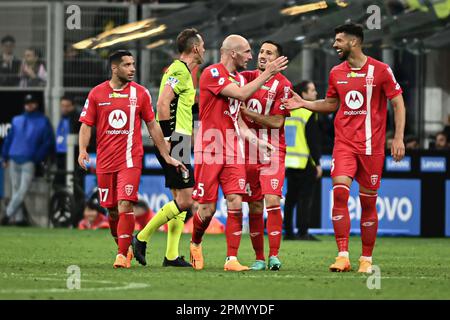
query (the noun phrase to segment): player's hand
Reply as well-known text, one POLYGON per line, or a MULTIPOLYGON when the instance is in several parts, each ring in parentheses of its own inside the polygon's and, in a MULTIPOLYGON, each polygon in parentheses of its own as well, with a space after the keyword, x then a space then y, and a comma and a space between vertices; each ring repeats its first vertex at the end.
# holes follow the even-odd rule
POLYGON ((87 169, 87 165, 89 162, 89 156, 87 152, 85 151, 81 151, 79 154, 78 160, 78 164, 86 171, 89 169, 87 169))
POLYGON ((167 164, 174 166, 178 170, 188 171, 188 170, 184 165, 184 164, 179 161, 175 159, 170 156, 168 156, 168 158, 166 160, 167 164))
POLYGON ((266 140, 258 139, 257 140, 258 149, 265 153, 268 157, 270 157, 272 153, 276 150, 274 146, 267 141, 266 140))
POLYGON ((273 61, 267 64, 266 69, 267 72, 272 76, 286 69, 289 61, 288 61, 287 57, 283 56, 281 56, 279 57, 273 61))
POLYGON ((3 168, 7 168, 8 164, 8 162, 6 161, 2 161, 2 166, 3 168))
POLYGON ((405 148, 404 144, 403 139, 398 138, 394 138, 392 143, 391 150, 391 155, 396 163, 402 160, 405 154, 405 148))
POLYGON ((292 97, 288 99, 285 98, 281 99, 281 101, 285 109, 289 110, 293 110, 298 109, 302 107, 306 104, 306 101, 299 95, 291 89, 290 90, 292 97))
POLYGON ((323 174, 323 170, 320 165, 317 165, 316 168, 316 178, 319 179, 321 178, 323 174))

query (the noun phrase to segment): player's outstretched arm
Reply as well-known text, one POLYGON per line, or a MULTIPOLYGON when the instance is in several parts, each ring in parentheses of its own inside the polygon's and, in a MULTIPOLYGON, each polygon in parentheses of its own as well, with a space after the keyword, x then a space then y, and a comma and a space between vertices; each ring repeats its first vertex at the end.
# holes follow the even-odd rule
POLYGON ((232 83, 226 86, 220 93, 222 95, 228 97, 237 99, 243 101, 247 100, 250 96, 254 93, 270 78, 279 72, 283 71, 287 68, 288 60, 286 56, 281 56, 267 65, 265 71, 263 72, 255 79, 242 87, 237 86, 236 84, 232 83))
POLYGON ((291 89, 290 90, 292 94, 292 97, 288 99, 282 99, 282 102, 285 108, 289 110, 293 110, 298 109, 302 107, 314 112, 325 113, 331 113, 336 111, 338 107, 339 103, 339 98, 327 97, 324 99, 313 101, 309 101, 305 100, 298 94, 291 89))
POLYGON ((262 115, 258 113, 250 111, 243 105, 241 105, 240 110, 243 115, 259 124, 264 126, 268 128, 276 129, 280 128, 284 125, 285 117, 286 116, 280 115, 262 115))
POLYGON ((404 140, 404 132, 406 117, 406 111, 403 98, 401 94, 395 96, 391 101, 394 112, 395 130, 394 137, 391 148, 391 156, 393 157, 394 161, 398 161, 402 160, 405 154, 405 148, 403 138, 404 140))
POLYGON ((88 147, 92 132, 92 127, 84 123, 82 123, 80 128, 79 135, 79 153, 78 162, 81 167, 85 170, 87 170, 87 166, 86 166, 89 162, 89 156, 87 152, 87 147, 88 147))
POLYGON ((182 170, 187 171, 187 168, 179 161, 175 159, 170 156, 169 151, 166 144, 165 145, 164 136, 160 126, 156 120, 151 121, 146 123, 149 134, 153 140, 161 155, 163 157, 167 164, 171 165, 177 168, 181 168, 182 170))

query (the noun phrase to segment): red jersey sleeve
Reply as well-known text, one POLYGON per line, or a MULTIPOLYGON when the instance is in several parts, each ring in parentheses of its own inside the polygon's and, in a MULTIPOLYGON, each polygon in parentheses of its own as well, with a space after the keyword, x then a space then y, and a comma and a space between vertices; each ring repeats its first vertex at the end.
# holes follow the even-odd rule
POLYGON ((285 109, 281 101, 283 99, 288 99, 292 97, 292 92, 291 94, 290 89, 294 89, 290 81, 285 81, 282 85, 278 91, 277 89, 277 94, 274 103, 273 114, 276 115, 283 115, 287 117, 291 116, 289 110, 285 109))
POLYGON ((97 109, 97 104, 95 100, 94 92, 93 91, 95 90, 91 90, 86 100, 82 111, 80 115, 79 121, 86 124, 90 126, 92 126, 96 124, 97 109))
POLYGON ((336 88, 334 84, 333 69, 332 69, 329 76, 328 87, 326 95, 326 97, 335 98, 339 97, 338 96, 338 94, 336 88))
POLYGON ((389 66, 383 71, 382 76, 382 87, 385 94, 388 99, 391 99, 398 95, 402 93, 402 91, 401 87, 396 80, 392 70, 389 66))
POLYGON ((255 73, 251 71, 243 71, 239 73, 245 78, 246 82, 247 83, 248 83, 254 80, 255 78, 256 80, 255 73))
POLYGON ((204 87, 205 87, 215 95, 219 95, 222 90, 232 82, 228 79, 228 75, 223 72, 220 68, 215 67, 205 71, 202 75, 202 77, 201 81, 204 87))
POLYGON ((145 89, 142 100, 141 117, 145 122, 149 122, 154 121, 155 117, 152 104, 152 99, 150 94, 148 90, 146 89, 145 89))

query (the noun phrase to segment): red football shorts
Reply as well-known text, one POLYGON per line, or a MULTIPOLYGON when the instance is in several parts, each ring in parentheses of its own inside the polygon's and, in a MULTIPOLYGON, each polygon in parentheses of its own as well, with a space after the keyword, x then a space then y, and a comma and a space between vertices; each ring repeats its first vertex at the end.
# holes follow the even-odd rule
POLYGON ((99 190, 100 206, 107 208, 112 208, 117 207, 119 200, 128 200, 136 203, 138 199, 138 191, 141 173, 141 168, 128 168, 117 172, 109 173, 101 173, 97 174, 98 186, 99 190))
POLYGON ((243 202, 252 202, 261 200, 267 194, 282 196, 282 191, 285 175, 285 153, 280 155, 274 155, 268 164, 254 164, 246 165, 247 183, 246 189, 247 193, 243 198, 243 202))
POLYGON ((195 156, 194 175, 195 184, 192 197, 196 201, 200 203, 215 203, 218 198, 218 187, 221 186, 224 195, 235 194, 245 194, 246 179, 245 164, 209 163, 205 163, 204 157, 201 162, 198 160, 201 155, 197 154, 195 156))
POLYGON ((379 189, 384 164, 385 154, 375 155, 356 154, 342 149, 334 149, 332 158, 331 173, 331 177, 344 176, 348 176, 357 181, 364 188, 375 191, 379 189))

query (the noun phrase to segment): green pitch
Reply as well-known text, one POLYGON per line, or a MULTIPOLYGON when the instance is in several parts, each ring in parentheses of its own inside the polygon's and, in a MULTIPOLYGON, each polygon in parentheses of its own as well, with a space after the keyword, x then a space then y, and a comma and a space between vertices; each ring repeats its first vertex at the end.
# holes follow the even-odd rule
MULTIPOLYGON (((165 268, 161 266, 165 249, 166 234, 158 233, 154 236, 147 258, 149 265, 143 268, 134 261, 131 269, 114 270, 112 266, 115 255, 115 245, 108 231, 90 231, 17 228, 0 228, 0 299, 297 299, 450 299, 450 239, 388 238, 378 238, 373 262, 381 268, 381 289, 369 290, 367 286, 368 277, 354 272, 339 274, 326 271, 336 252, 334 238, 322 235, 320 242, 283 241, 280 257, 284 265, 278 273, 269 270, 240 273, 223 272, 226 245, 224 235, 206 235, 204 241, 205 270, 165 268), (80 268, 81 286, 79 290, 67 290, 67 268, 73 264, 80 268)), ((240 262, 250 265, 254 260, 248 235, 243 235, 240 252, 240 262)), ((360 237, 351 237, 350 254, 353 269, 357 269, 360 250, 360 237)), ((180 248, 183 255, 189 256, 189 235, 183 235, 180 248)))

